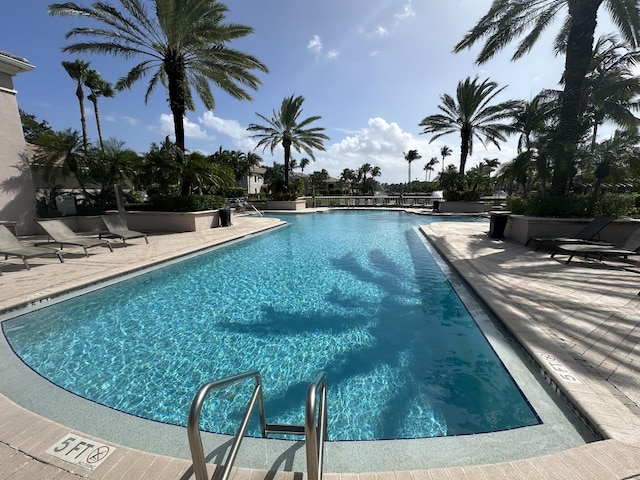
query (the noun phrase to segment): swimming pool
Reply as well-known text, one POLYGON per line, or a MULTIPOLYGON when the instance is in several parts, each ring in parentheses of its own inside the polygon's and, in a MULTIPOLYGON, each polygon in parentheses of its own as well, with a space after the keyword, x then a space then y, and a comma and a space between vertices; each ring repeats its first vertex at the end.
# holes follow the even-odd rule
MULTIPOLYGON (((426 218, 390 212, 335 212, 324 215, 287 217, 290 227, 186 261, 3 323, 3 329, 14 351, 37 372, 68 390, 102 404, 153 420, 183 425, 191 398, 201 383, 254 368, 263 372, 268 421, 300 423, 305 386, 321 370, 327 370, 329 383, 329 432, 331 440, 423 437, 485 432, 536 424, 538 420, 427 251, 414 227, 429 222, 426 218)), ((215 414, 203 414, 203 429, 226 433, 234 432, 243 409, 233 390, 215 401, 215 414)))

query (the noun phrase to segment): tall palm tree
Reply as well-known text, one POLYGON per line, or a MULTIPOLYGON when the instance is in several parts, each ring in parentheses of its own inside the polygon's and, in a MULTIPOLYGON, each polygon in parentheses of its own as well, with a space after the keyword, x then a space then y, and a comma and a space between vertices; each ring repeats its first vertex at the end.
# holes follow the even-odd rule
POLYGON ((425 164, 424 169, 426 173, 426 182, 430 182, 430 173, 434 170, 434 166, 438 163, 440 163, 437 157, 433 157, 425 164))
POLYGON ((470 47, 482 39, 486 40, 476 60, 476 64, 483 64, 515 39, 524 36, 513 55, 512 60, 520 58, 530 50, 542 33, 562 11, 568 13, 556 39, 555 52, 565 54, 564 87, 557 131, 554 144, 555 166, 553 174, 552 189, 558 194, 564 194, 575 166, 575 154, 581 133, 579 118, 584 108, 582 102, 586 77, 591 59, 598 10, 604 5, 624 39, 634 48, 638 48, 640 37, 640 14, 637 0, 493 0, 489 10, 453 49, 456 53, 470 47))
POLYGON ((269 146, 272 154, 278 145, 282 145, 284 152, 284 186, 288 190, 289 182, 289 163, 291 156, 291 146, 298 152, 304 151, 314 161, 313 149, 324 151, 324 141, 330 138, 323 133, 324 127, 309 127, 310 124, 320 119, 320 116, 312 116, 300 121, 299 117, 302 113, 302 105, 305 97, 292 95, 283 100, 279 111, 273 110, 272 119, 256 112, 256 115, 266 122, 266 125, 250 124, 246 129, 251 132, 260 132, 251 137, 259 140, 255 148, 263 147, 263 151, 269 146))
POLYGON ((440 150, 440 154, 442 158, 442 172, 444 172, 445 166, 445 161, 446 157, 452 155, 452 151, 451 148, 445 145, 446 146, 442 146, 440 150))
POLYGON ((90 94, 86 97, 93 103, 99 140, 101 149, 104 150, 105 147, 102 134, 100 118, 98 108, 98 99, 100 96, 109 98, 113 97, 115 93, 110 83, 104 80, 96 70, 90 70, 84 83, 86 87, 90 89, 90 94))
POLYGON ((373 167, 370 163, 365 163, 359 167, 357 173, 358 179, 362 181, 362 194, 366 194, 366 185, 367 175, 371 172, 373 167))
POLYGON ((88 78, 90 70, 90 63, 78 59, 72 62, 70 61, 63 61, 62 65, 66 71, 76 84, 76 95, 79 101, 83 143, 83 148, 86 154, 88 147, 88 140, 84 102, 84 91, 83 86, 88 78))
POLYGON ((517 101, 510 100, 495 104, 490 104, 506 87, 498 88, 497 83, 486 79, 480 83, 477 77, 473 80, 469 77, 463 81, 459 81, 455 98, 447 94, 441 95, 441 103, 437 108, 444 113, 429 116, 424 118, 419 125, 425 128, 422 133, 434 133, 430 142, 444 135, 459 132, 461 139, 461 153, 459 171, 460 175, 464 175, 467 157, 473 153, 473 141, 475 136, 484 146, 489 142, 500 148, 499 141, 506 141, 505 135, 514 132, 512 125, 503 121, 512 117, 521 103, 517 101))
POLYGON ((404 158, 408 163, 408 179, 407 186, 408 188, 411 182, 411 163, 416 160, 422 158, 420 154, 419 154, 417 150, 409 150, 407 153, 403 152, 404 154, 404 158))
MULTIPOLYGON (((185 152, 184 117, 187 110, 195 110, 192 88, 207 109, 214 110, 215 104, 210 82, 240 101, 253 99, 244 87, 256 90, 261 82, 251 71, 268 72, 267 67, 254 57, 228 46, 231 41, 245 37, 254 32, 251 27, 233 23, 223 24, 228 7, 216 0, 150 0, 154 8, 151 14, 143 0, 120 0, 120 10, 106 3, 96 2, 90 7, 83 7, 73 3, 50 4, 48 8, 50 14, 56 16, 74 15, 92 20, 95 26, 73 28, 65 37, 84 37, 91 39, 66 46, 62 51, 74 53, 106 53, 127 58, 138 57, 142 60, 115 84, 117 90, 127 89, 145 76, 150 75, 145 97, 145 103, 159 83, 167 89, 169 106, 173 115, 175 140, 178 147, 185 152)), ((190 192, 192 180, 185 176, 181 189, 183 195, 190 192)))

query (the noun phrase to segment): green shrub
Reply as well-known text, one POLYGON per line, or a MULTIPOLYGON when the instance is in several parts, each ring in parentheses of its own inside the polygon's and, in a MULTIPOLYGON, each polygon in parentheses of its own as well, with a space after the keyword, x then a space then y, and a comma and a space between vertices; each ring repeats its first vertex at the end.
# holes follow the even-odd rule
POLYGON ((515 195, 507 196, 506 203, 506 208, 514 214, 523 215, 527 213, 527 199, 520 196, 515 195))
POLYGON ((618 218, 625 217, 636 217, 638 214, 638 210, 636 206, 637 196, 630 194, 626 194, 606 193, 598 198, 593 208, 592 215, 597 215, 614 216, 618 218))
POLYGON ((162 196, 152 197, 149 202, 148 207, 144 210, 179 212, 186 212, 212 210, 218 209, 223 207, 225 203, 225 197, 221 196, 203 195, 190 195, 188 196, 162 196))
POLYGON ((448 201, 466 201, 470 202, 479 201, 481 197, 481 193, 479 191, 469 190, 445 190, 443 193, 443 198, 448 201))

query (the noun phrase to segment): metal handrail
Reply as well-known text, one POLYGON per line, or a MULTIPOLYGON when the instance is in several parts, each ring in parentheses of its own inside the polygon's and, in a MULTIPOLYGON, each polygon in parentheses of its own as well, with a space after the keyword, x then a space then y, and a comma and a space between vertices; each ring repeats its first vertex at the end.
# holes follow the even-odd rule
POLYGON ((305 435, 307 466, 307 476, 308 480, 322 480, 324 444, 327 433, 326 381, 326 376, 325 372, 321 372, 315 380, 308 388, 305 407, 305 435), (316 426, 316 404, 318 393, 320 394, 319 411, 319 418, 316 426))
POLYGON ((233 385, 249 378, 255 378, 255 386, 240 426, 235 436, 224 467, 224 471, 220 480, 227 480, 236 457, 252 412, 257 400, 259 412, 262 437, 266 437, 266 426, 261 379, 259 372, 255 370, 241 374, 205 384, 199 390, 193 400, 189 413, 187 424, 187 432, 196 480, 208 480, 205 459, 199 427, 200 415, 203 404, 208 394, 216 390, 233 385))
MULTIPOLYGON (((199 427, 201 410, 205 400, 209 393, 232 385, 250 378, 255 378, 255 386, 240 426, 233 440, 220 480, 228 480, 231 470, 236 458, 251 415, 257 402, 259 411, 261 432, 263 438, 267 438, 267 425, 265 417, 261 377, 258 371, 255 370, 205 384, 199 389, 192 402, 187 421, 187 433, 192 458, 195 480, 209 480, 199 427)), ((326 375, 323 371, 309 386, 307 393, 305 405, 305 420, 304 429, 307 463, 307 480, 322 480, 324 444, 327 434, 326 379, 326 375), (316 424, 316 410, 320 411, 316 424), (318 394, 321 399, 317 402, 318 394)))
POLYGON ((251 204, 250 205, 256 213, 258 213, 259 216, 263 216, 262 212, 255 207, 255 205, 251 204))

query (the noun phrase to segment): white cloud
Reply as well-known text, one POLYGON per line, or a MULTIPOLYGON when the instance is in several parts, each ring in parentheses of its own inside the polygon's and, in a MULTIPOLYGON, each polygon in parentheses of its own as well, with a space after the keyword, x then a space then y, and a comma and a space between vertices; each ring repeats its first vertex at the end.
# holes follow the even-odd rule
MULTIPOLYGON (((430 146, 427 139, 417 138, 410 133, 406 132, 395 122, 389 122, 382 118, 378 117, 368 119, 367 127, 355 132, 351 132, 341 140, 329 146, 326 152, 317 155, 318 161, 311 167, 310 171, 326 168, 330 175, 338 177, 344 168, 356 169, 365 163, 380 167, 383 175, 378 179, 384 183, 392 183, 405 182, 407 178, 407 164, 404 158, 404 153, 411 149, 417 149, 425 161, 438 154, 438 147, 430 146)), ((422 165, 415 161, 412 167, 412 177, 422 178, 421 169, 422 165)))
POLYGON ((323 56, 328 59, 331 60, 337 59, 339 55, 339 51, 335 50, 331 50, 327 52, 327 53, 323 55, 323 44, 321 39, 319 35, 313 35, 312 39, 311 39, 307 45, 307 49, 311 51, 314 55, 319 56, 323 56))
POLYGON ((397 25, 406 19, 411 18, 415 16, 415 11, 414 11, 410 0, 408 3, 404 5, 402 10, 399 12, 394 13, 394 17, 396 21, 396 25, 397 25))
MULTIPOLYGON (((147 127, 147 129, 156 133, 160 134, 165 137, 168 136, 175 142, 173 116, 169 114, 161 114, 158 120, 158 124, 147 127)), ((184 123, 184 128, 185 138, 204 140, 202 139, 212 139, 207 135, 206 131, 201 128, 199 124, 191 122, 185 116, 184 123)))
POLYGON ((318 35, 314 35, 307 45, 307 48, 315 54, 320 54, 322 50, 323 47, 322 42, 319 36, 318 35))

